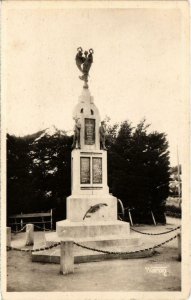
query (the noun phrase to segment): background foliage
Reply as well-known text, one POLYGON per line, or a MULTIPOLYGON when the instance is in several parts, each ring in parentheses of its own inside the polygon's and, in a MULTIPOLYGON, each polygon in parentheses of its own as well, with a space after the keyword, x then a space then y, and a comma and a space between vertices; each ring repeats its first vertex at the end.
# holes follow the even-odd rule
MULTIPOLYGON (((165 202, 169 193, 169 180, 170 174, 168 144, 165 134, 157 132, 148 133, 147 130, 149 126, 144 119, 136 127, 132 127, 131 123, 127 121, 118 124, 110 125, 109 119, 107 119, 107 134, 106 143, 108 151, 108 183, 110 191, 113 195, 122 200, 126 213, 125 217, 128 221, 128 208, 132 209, 132 215, 134 222, 141 223, 152 223, 151 210, 152 210, 158 222, 165 222, 164 212, 165 206, 165 202)), ((53 208, 55 213, 55 221, 62 219, 66 217, 66 197, 70 195, 71 179, 71 151, 72 137, 65 132, 55 129, 51 135, 45 130, 30 136, 22 137, 17 137, 7 134, 7 215, 24 212, 22 213, 45 211, 53 208)))

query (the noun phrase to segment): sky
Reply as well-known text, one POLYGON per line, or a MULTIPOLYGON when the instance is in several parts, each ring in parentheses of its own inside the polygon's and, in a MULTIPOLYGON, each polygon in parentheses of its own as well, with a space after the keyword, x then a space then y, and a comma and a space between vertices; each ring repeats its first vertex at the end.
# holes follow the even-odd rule
POLYGON ((128 119, 135 127, 144 117, 150 125, 150 131, 166 132, 170 148, 170 160, 172 165, 177 164, 177 146, 181 158, 182 136, 185 130, 181 124, 184 119, 185 103, 183 96, 183 65, 184 51, 182 41, 182 16, 179 9, 132 9, 32 9, 12 9, 7 12, 5 41, 6 57, 6 124, 7 132, 19 136, 30 134, 54 125, 59 129, 66 130, 73 130, 72 112, 81 93, 83 83, 78 77, 80 73, 75 63, 76 48, 80 46, 85 50, 94 48, 94 61, 90 70, 89 88, 103 120, 108 115, 111 119, 111 123, 120 122, 128 119))

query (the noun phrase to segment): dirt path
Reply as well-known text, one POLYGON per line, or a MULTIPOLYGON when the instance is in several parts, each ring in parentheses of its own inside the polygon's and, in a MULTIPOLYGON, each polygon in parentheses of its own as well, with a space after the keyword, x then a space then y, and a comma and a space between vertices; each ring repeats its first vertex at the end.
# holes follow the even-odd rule
POLYGON ((14 252, 8 252, 8 291, 177 291, 181 289, 180 274, 180 262, 177 262, 177 252, 175 248, 168 248, 168 252, 164 249, 157 255, 151 258, 130 260, 120 260, 106 261, 76 265, 75 266, 74 274, 64 276, 59 274, 59 265, 38 263, 32 263, 28 253, 14 252), (146 272, 146 268, 156 264, 167 268, 167 275, 146 272))
MULTIPOLYGON (((8 291, 96 291, 179 291, 181 288, 181 264, 177 259, 177 240, 173 241, 158 249, 156 255, 149 258, 139 259, 113 260, 80 264, 75 264, 75 268, 74 273, 67 276, 60 275, 59 270, 59 265, 55 264, 35 263, 31 262, 31 258, 30 253, 17 252, 13 251, 8 251, 8 263, 7 268, 8 272, 7 283, 8 291), (152 269, 153 266, 165 267, 166 273, 160 273, 152 269)), ((151 232, 159 232, 167 230, 172 224, 164 226, 148 226, 138 227, 139 230, 151 232)), ((14 243, 18 246, 22 244, 24 240, 24 233, 14 237, 14 243)), ((168 239, 169 235, 159 236, 152 237, 152 244, 168 239)), ((38 238, 43 239, 43 232, 37 233, 35 233, 38 238)), ((151 237, 145 236, 144 239, 148 244, 151 237)), ((175 233, 171 233, 172 237, 175 233)))

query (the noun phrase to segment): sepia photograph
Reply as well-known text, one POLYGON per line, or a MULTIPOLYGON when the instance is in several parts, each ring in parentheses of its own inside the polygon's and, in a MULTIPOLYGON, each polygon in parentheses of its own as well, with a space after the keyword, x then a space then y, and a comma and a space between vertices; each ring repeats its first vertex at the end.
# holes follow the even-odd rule
POLYGON ((1 60, 1 256, 1 287, 2 299, 81 299, 85 300, 110 299, 188 299, 190 291, 190 219, 189 170, 190 166, 189 141, 189 3, 185 1, 11 1, 2 1, 1 60))

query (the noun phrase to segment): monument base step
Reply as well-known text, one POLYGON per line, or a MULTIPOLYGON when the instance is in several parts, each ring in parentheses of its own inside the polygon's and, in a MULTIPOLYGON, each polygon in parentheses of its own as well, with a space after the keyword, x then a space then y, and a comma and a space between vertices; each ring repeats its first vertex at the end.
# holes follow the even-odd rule
MULTIPOLYGON (((154 255, 155 251, 154 250, 144 251, 132 253, 108 254, 94 251, 79 247, 79 246, 74 245, 74 263, 76 264, 80 263, 93 262, 105 260, 118 259, 133 259, 149 257, 153 255, 154 255)), ((32 261, 35 262, 51 263, 55 263, 59 264, 60 262, 60 246, 55 247, 55 248, 43 251, 36 252, 32 253, 32 261)), ((112 252, 131 252, 136 251, 140 249, 145 249, 143 243, 141 247, 135 246, 110 246, 99 248, 97 247, 96 249, 104 250, 112 252)))
MULTIPOLYGON (((68 239, 80 244, 83 246, 92 248, 95 250, 91 250, 75 245, 74 243, 74 263, 81 263, 111 259, 121 259, 140 258, 152 256, 154 254, 154 250, 135 252, 135 251, 145 248, 139 236, 135 235, 131 236, 130 233, 129 223, 116 220, 112 221, 95 221, 73 222, 69 220, 64 220, 56 223, 57 231, 45 234, 45 246, 49 246, 58 242, 68 239), (112 252, 117 252, 115 253, 104 253, 96 251, 96 249, 112 252), (127 253, 132 252, 134 253, 127 253)), ((35 262, 56 263, 60 263, 60 244, 57 247, 42 251, 32 253, 32 261, 35 262)), ((33 246, 36 248, 43 248, 42 244, 38 245, 38 244, 33 246)))
MULTIPOLYGON (((139 237, 130 237, 130 235, 108 235, 106 236, 84 237, 79 237, 74 239, 74 241, 88 247, 93 247, 97 248, 111 246, 117 247, 118 246, 124 246, 128 247, 133 246, 139 246, 143 243, 139 237)), ((58 236, 56 232, 52 232, 54 233, 49 233, 45 234, 46 246, 49 246, 57 242, 60 242, 63 238, 58 236)))
MULTIPOLYGON (((107 236, 83 237, 72 239, 76 242, 82 245, 90 248, 112 252, 123 252, 121 253, 117 254, 111 253, 113 254, 99 252, 80 247, 74 244, 74 263, 81 263, 97 261, 113 259, 123 259, 142 258, 151 256, 155 253, 153 250, 137 252, 133 253, 123 253, 126 252, 132 252, 136 251, 140 249, 145 249, 141 239, 136 235, 132 237, 129 235, 109 235, 107 236)), ((36 252, 32 253, 32 261, 35 262, 56 263, 60 263, 60 244, 56 247, 48 250, 36 252)), ((56 232, 55 232, 45 234, 46 244, 45 242, 44 246, 49 246, 55 243, 60 242, 63 238, 58 236, 56 232)), ((34 244, 34 248, 44 247, 43 245, 34 244)))
POLYGON ((130 236, 130 227, 128 222, 118 221, 120 220, 106 221, 99 221, 85 220, 81 222, 73 222, 69 220, 64 220, 56 223, 56 231, 59 237, 63 237, 64 238, 68 237, 76 239, 77 238, 83 238, 99 236, 124 235, 128 236, 129 234, 130 236))

